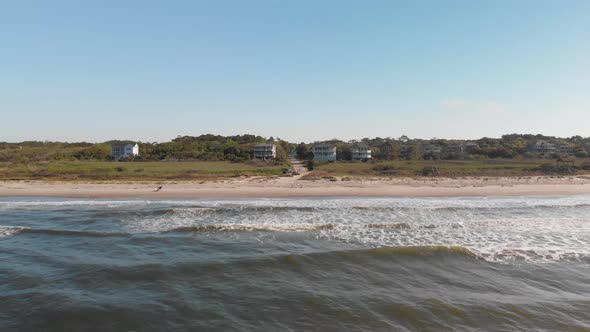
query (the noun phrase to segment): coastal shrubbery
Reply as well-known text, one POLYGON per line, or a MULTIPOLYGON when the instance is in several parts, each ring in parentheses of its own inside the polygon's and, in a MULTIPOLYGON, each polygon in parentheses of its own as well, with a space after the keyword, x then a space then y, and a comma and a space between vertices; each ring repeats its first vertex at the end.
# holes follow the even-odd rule
MULTIPOLYGON (((496 138, 490 138, 486 137, 472 140, 451 140, 435 138, 427 140, 423 139, 412 139, 406 136, 398 138, 364 138, 360 140, 352 140, 347 142, 335 139, 323 142, 333 144, 337 150, 337 160, 342 161, 352 161, 351 149, 355 143, 362 143, 370 147, 373 159, 382 161, 397 160, 465 160, 510 159, 556 159, 564 155, 574 156, 578 158, 587 158, 590 151, 590 137, 575 136, 564 138, 540 135, 522 134, 511 134, 496 138), (536 150, 532 147, 540 141, 547 145, 547 150, 536 150)), ((296 147, 296 151, 298 159, 313 159, 312 144, 299 143, 296 147)))
MULTIPOLYGON (((140 155, 129 159, 126 161, 185 161, 192 160, 246 162, 251 160, 254 144, 271 142, 277 146, 277 160, 282 163, 287 159, 287 152, 290 148, 288 143, 282 140, 268 139, 260 136, 248 135, 225 136, 215 135, 202 135, 197 137, 189 136, 182 136, 167 142, 159 143, 139 142, 140 155)), ((0 143, 0 162, 26 163, 46 161, 75 161, 79 160, 98 161, 111 161, 111 145, 131 143, 127 141, 110 141, 102 143, 86 143, 34 142, 8 143, 0 143)))

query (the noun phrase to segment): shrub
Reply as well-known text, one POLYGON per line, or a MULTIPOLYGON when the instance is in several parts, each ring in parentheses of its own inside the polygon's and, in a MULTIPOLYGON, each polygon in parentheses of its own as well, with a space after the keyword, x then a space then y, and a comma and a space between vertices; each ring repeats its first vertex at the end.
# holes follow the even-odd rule
POLYGON ((397 168, 391 165, 379 165, 372 167, 372 170, 377 171, 389 171, 396 170, 397 168))
POLYGON ((547 163, 543 163, 537 168, 540 170, 544 172, 550 172, 554 170, 555 168, 553 164, 547 163))

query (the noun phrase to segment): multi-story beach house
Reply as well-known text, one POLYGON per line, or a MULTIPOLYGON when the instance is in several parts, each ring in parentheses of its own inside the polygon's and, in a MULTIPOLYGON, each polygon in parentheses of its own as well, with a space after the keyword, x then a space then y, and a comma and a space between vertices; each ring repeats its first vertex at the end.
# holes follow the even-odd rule
POLYGON ((254 146, 254 158, 257 159, 268 160, 275 159, 276 157, 276 146, 272 144, 259 144, 254 146))
POLYGON ((336 147, 334 144, 326 143, 315 143, 314 145, 313 143, 312 151, 314 156, 314 160, 333 161, 335 161, 337 155, 336 151, 336 147))
POLYGON ((463 154, 465 151, 465 146, 462 144, 450 144, 446 146, 445 151, 446 153, 451 154, 463 154))
POLYGON ((574 146, 568 145, 560 145, 558 148, 558 150, 560 154, 564 154, 569 155, 574 153, 574 146))
POLYGON ((442 148, 440 145, 434 144, 427 144, 425 145, 424 145, 422 151, 425 158, 435 158, 440 159, 440 156, 442 152, 442 148))
POLYGON ((538 141, 534 143, 529 145, 527 148, 528 152, 529 152, 537 154, 546 154, 555 153, 559 150, 558 149, 555 145, 544 140, 538 140, 538 141))
POLYGON ((111 147, 111 155, 115 160, 119 160, 139 155, 139 148, 138 144, 113 144, 111 147))
POLYGON ((465 145, 460 143, 456 144, 450 144, 448 145, 444 148, 445 158, 453 158, 451 159, 458 158, 463 158, 465 154, 465 145))
POLYGON ((371 159, 372 157, 371 153, 372 153, 371 149, 367 144, 361 143, 356 143, 351 146, 352 158, 352 160, 362 160, 371 159))

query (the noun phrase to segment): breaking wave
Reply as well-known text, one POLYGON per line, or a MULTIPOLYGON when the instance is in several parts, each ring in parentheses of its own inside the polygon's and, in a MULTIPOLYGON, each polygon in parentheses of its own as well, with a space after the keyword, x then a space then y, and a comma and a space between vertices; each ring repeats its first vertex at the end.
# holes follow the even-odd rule
POLYGON ((93 237, 130 236, 138 234, 175 234, 187 236, 202 233, 247 232, 296 232, 318 241, 333 241, 368 248, 465 248, 479 257, 491 261, 585 261, 590 254, 590 196, 558 197, 464 198, 370 198, 205 200, 179 201, 46 200, 0 200, 1 222, 28 212, 40 218, 49 213, 56 225, 38 224, 32 225, 0 226, 0 238, 5 238, 19 233, 93 237), (84 217, 84 229, 71 229, 79 225, 76 216, 84 217), (70 224, 59 224, 60 215, 69 218, 70 224))
POLYGON ((66 236, 89 237, 119 237, 132 236, 128 233, 118 232, 106 232, 84 231, 77 230, 55 229, 38 229, 26 227, 6 226, 0 226, 0 238, 7 237, 19 234, 34 234, 49 235, 66 236))
POLYGON ((25 229, 24 227, 10 226, 0 226, 0 239, 12 236, 16 234, 17 234, 25 229))

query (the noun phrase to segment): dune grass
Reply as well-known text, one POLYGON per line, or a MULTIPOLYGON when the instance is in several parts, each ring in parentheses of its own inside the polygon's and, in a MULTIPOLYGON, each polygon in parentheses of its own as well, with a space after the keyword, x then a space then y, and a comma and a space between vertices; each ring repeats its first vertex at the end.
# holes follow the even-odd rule
POLYGON ((81 161, 45 162, 25 164, 4 163, 0 165, 0 180, 48 180, 52 181, 67 180, 97 180, 104 181, 113 180, 138 181, 161 180, 200 180, 224 178, 242 176, 267 176, 280 175, 284 166, 264 163, 235 163, 223 161, 197 161, 175 162, 119 162, 81 161))
POLYGON ((492 160, 461 160, 429 161, 425 160, 397 161, 357 162, 325 162, 317 164, 313 173, 309 174, 309 178, 320 176, 344 176, 363 177, 382 176, 386 177, 405 176, 413 176, 420 175, 425 170, 432 169, 433 166, 440 172, 440 176, 452 177, 469 176, 519 176, 546 175, 542 170, 543 165, 554 165, 556 161, 546 160, 527 160, 496 159, 492 160))

